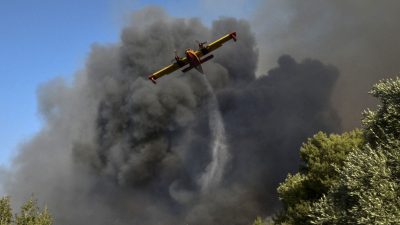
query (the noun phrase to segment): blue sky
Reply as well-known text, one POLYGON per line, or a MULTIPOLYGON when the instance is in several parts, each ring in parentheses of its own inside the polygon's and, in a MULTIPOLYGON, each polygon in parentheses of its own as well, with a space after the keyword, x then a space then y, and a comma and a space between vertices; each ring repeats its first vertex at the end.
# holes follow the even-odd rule
POLYGON ((119 33, 130 13, 146 6, 155 5, 163 7, 170 15, 181 18, 188 17, 199 17, 206 25, 220 16, 233 16, 237 18, 245 18, 251 14, 261 0, 248 1, 244 0, 221 0, 217 1, 207 0, 196 1, 178 0, 165 1, 161 0, 150 0, 146 1, 124 0, 115 1, 109 0, 87 0, 83 1, 51 0, 34 1, 30 0, 5 0, 0 3, 0 103, 1 107, 0 114, 0 165, 8 166, 11 158, 15 154, 20 144, 30 139, 41 127, 41 121, 37 111, 36 91, 38 86, 54 77, 61 76, 67 79, 72 79, 74 72, 83 67, 86 57, 90 50, 90 46, 94 43, 104 44, 117 42, 119 38, 119 33))

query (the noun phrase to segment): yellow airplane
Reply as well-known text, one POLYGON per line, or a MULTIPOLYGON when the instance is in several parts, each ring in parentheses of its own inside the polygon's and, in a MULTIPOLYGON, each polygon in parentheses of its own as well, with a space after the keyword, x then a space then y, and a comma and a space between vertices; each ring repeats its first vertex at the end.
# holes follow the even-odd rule
POLYGON ((185 73, 190 70, 194 68, 203 74, 203 70, 201 64, 213 58, 215 56, 211 55, 204 58, 200 58, 222 46, 226 42, 232 39, 236 42, 237 38, 236 37, 236 32, 232 32, 207 45, 206 46, 206 42, 197 43, 200 49, 196 51, 191 49, 186 49, 185 53, 186 57, 180 57, 175 53, 175 60, 176 62, 172 64, 167 66, 160 70, 150 75, 148 78, 150 80, 155 84, 157 79, 163 76, 171 73, 189 64, 188 67, 183 69, 182 72, 185 73))

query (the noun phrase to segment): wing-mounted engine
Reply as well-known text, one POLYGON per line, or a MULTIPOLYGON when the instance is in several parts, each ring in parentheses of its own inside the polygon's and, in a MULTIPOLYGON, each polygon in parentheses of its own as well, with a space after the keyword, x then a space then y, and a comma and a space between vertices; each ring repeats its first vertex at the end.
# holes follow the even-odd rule
POLYGON ((196 41, 197 45, 198 43, 199 50, 200 50, 207 47, 206 45, 207 41, 203 42, 201 42, 197 40, 196 41))
POLYGON ((171 60, 174 61, 175 60, 178 65, 180 66, 184 66, 185 64, 181 57, 178 56, 177 51, 176 49, 174 52, 175 54, 174 60, 171 60))
POLYGON ((209 51, 207 47, 207 41, 203 42, 201 42, 197 40, 196 41, 198 45, 198 50, 202 52, 203 55, 205 55, 209 53, 209 51))

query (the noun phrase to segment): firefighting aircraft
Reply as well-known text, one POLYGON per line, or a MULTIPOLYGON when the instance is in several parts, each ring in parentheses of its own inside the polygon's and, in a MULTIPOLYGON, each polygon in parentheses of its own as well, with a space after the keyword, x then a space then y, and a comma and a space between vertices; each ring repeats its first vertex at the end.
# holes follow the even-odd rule
POLYGON ((197 51, 190 49, 186 49, 185 53, 186 57, 179 57, 175 51, 175 62, 173 64, 169 65, 158 71, 149 76, 148 79, 152 81, 155 85, 157 79, 163 76, 171 73, 189 64, 189 66, 183 69, 182 72, 185 73, 194 68, 203 74, 203 70, 201 64, 213 58, 215 56, 211 55, 204 58, 200 58, 222 46, 226 42, 232 39, 236 42, 237 38, 236 37, 236 32, 232 32, 207 45, 206 46, 206 42, 198 42, 199 49, 197 51))

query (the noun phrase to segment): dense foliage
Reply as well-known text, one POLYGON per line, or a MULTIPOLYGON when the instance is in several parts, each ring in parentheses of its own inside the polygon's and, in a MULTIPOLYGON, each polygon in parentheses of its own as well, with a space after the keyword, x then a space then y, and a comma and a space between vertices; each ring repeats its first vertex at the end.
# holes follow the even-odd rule
POLYGON ((300 151, 303 164, 298 174, 289 175, 285 182, 280 185, 278 192, 284 206, 283 210, 274 220, 275 224, 400 224, 400 92, 400 78, 378 82, 370 93, 382 103, 374 110, 365 110, 363 124, 365 128, 340 135, 327 135, 319 133, 305 143, 300 151))
POLYGON ((347 159, 344 166, 338 170, 340 175, 340 182, 332 187, 328 194, 321 199, 318 203, 313 206, 312 223, 317 224, 400 224, 400 107, 400 78, 383 81, 375 85, 370 93, 379 99, 382 104, 374 111, 369 110, 365 112, 365 117, 363 121, 366 144, 360 149, 351 153, 347 159))
POLYGON ((0 199, 0 225, 49 225, 53 224, 53 220, 46 207, 42 212, 37 205, 37 201, 32 197, 25 203, 21 207, 21 211, 13 217, 12 210, 10 204, 10 197, 4 197, 0 199))
POLYGON ((302 147, 300 151, 301 158, 304 163, 300 169, 300 172, 294 175, 289 174, 285 182, 278 187, 278 192, 285 210, 274 219, 277 224, 308 224, 310 219, 309 215, 312 209, 312 204, 326 194, 331 186, 337 183, 339 179, 339 175, 335 168, 343 166, 343 162, 346 157, 352 150, 362 145, 362 134, 360 130, 356 130, 351 132, 340 135, 327 135, 321 132, 317 133, 314 137, 309 139, 302 147))

